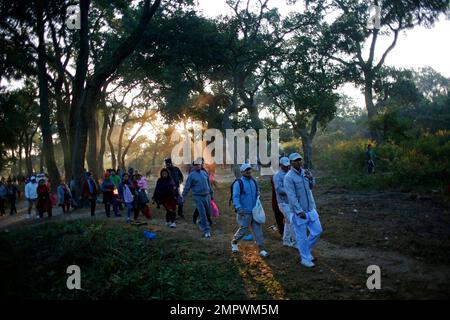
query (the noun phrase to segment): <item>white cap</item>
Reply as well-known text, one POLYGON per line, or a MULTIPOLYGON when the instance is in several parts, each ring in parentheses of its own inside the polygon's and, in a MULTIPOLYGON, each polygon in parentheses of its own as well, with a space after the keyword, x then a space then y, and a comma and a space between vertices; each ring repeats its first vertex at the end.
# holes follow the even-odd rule
POLYGON ((36 177, 35 176, 31 176, 30 179, 31 180, 36 180, 36 177))
POLYGON ((198 159, 194 160, 193 164, 196 165, 201 165, 203 163, 201 158, 196 158, 198 159))
POLYGON ((247 163, 243 163, 240 168, 240 172, 244 172, 250 168, 251 170, 251 165, 247 163))
POLYGON ((292 161, 299 159, 303 159, 303 157, 298 153, 293 153, 289 155, 289 160, 292 161))
POLYGON ((279 161, 279 162, 281 165, 286 167, 290 165, 290 162, 288 158, 286 157, 282 157, 279 161))

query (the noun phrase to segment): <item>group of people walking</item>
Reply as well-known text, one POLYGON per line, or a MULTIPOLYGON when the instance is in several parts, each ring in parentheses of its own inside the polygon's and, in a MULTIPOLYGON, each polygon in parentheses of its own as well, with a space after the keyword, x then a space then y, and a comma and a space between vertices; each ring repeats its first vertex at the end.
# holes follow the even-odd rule
MULTIPOLYGON (((302 156, 298 153, 293 153, 287 157, 283 157, 279 159, 280 169, 272 178, 273 197, 272 201, 279 228, 282 234, 282 242, 284 246, 298 248, 302 265, 309 268, 314 266, 311 250, 319 239, 322 229, 312 191, 315 185, 315 179, 309 170, 303 169, 302 156), (281 213, 282 218, 276 216, 281 213)), ((205 238, 211 238, 211 213, 214 200, 213 181, 205 168, 204 159, 200 158, 193 161, 182 193, 180 187, 184 180, 183 172, 171 162, 171 158, 165 158, 165 167, 161 170, 151 199, 159 209, 162 205, 166 212, 166 225, 171 228, 175 228, 177 215, 184 219, 183 207, 186 196, 191 192, 195 207, 193 222, 199 226, 205 238)), ((137 171, 131 168, 126 172, 122 173, 112 169, 105 171, 101 185, 93 178, 90 172, 85 171, 81 191, 81 202, 89 203, 91 216, 95 216, 97 197, 102 192, 106 216, 110 218, 111 212, 116 216, 121 216, 120 211, 126 209, 126 221, 130 222, 132 217, 137 220, 141 211, 148 219, 150 215, 148 204, 150 200, 147 194, 148 180, 137 171)), ((252 165, 245 163, 240 166, 240 176, 232 183, 230 201, 234 206, 238 228, 231 241, 231 251, 234 253, 239 251, 238 243, 251 229, 261 257, 269 256, 265 246, 262 224, 254 218, 254 210, 260 195, 259 183, 252 176, 252 165)), ((55 201, 50 191, 49 179, 32 176, 25 187, 25 196, 28 201, 28 217, 31 217, 32 207, 36 207, 36 217, 41 219, 46 211, 52 217, 52 207, 55 201)), ((73 178, 68 187, 63 181, 57 188, 58 202, 64 213, 69 212, 71 206, 78 207, 78 202, 74 190, 73 178)), ((0 180, 0 213, 4 215, 4 203, 6 198, 11 200, 11 213, 16 212, 15 203, 21 192, 9 179, 7 186, 0 180)))
MULTIPOLYGON (((36 218, 39 219, 44 217, 44 213, 48 212, 48 217, 51 218, 52 216, 52 209, 55 204, 56 198, 50 191, 50 181, 47 176, 43 175, 39 175, 38 177, 32 175, 27 181, 24 189, 25 197, 28 203, 28 209, 27 218, 32 218, 31 214, 34 206, 36 213, 36 218)), ((58 193, 60 192, 60 188, 58 186, 58 193)), ((60 200, 64 202, 64 197, 60 200)))
POLYGON ((20 192, 16 184, 14 184, 11 178, 8 178, 6 185, 5 182, 4 178, 0 178, 0 215, 2 216, 6 214, 5 211, 5 205, 8 200, 10 207, 10 215, 17 213, 16 202, 19 197, 20 199, 20 192))
POLYGON ((126 209, 126 222, 130 223, 132 219, 137 220, 141 213, 148 218, 150 217, 150 211, 148 206, 149 200, 147 193, 148 181, 146 177, 142 175, 136 170, 129 168, 128 172, 121 173, 120 170, 108 169, 103 175, 103 181, 99 185, 90 172, 85 172, 85 178, 82 185, 81 192, 81 198, 90 205, 90 213, 93 218, 96 213, 97 198, 100 193, 102 194, 102 200, 105 209, 106 217, 111 217, 111 209, 115 217, 121 217, 120 211, 126 209))
MULTIPOLYGON (((298 153, 293 153, 288 157, 283 157, 279 160, 280 164, 280 171, 275 174, 272 181, 275 197, 274 202, 284 217, 282 240, 285 246, 298 248, 302 265, 309 268, 314 267, 314 258, 310 252, 318 240, 322 232, 322 228, 312 192, 315 184, 315 179, 309 170, 303 169, 302 156, 298 153)), ((238 241, 244 237, 250 226, 253 231, 260 256, 265 257, 269 256, 264 244, 263 228, 261 224, 254 219, 253 212, 260 193, 258 183, 252 176, 252 167, 245 163, 240 168, 241 176, 232 184, 232 199, 236 214, 239 227, 231 242, 231 252, 238 252, 238 241)))

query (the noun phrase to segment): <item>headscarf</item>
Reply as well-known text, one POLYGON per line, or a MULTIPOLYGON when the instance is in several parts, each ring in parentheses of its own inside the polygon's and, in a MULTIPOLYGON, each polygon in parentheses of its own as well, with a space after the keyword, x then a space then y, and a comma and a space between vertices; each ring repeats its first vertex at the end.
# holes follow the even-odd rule
POLYGON ((156 187, 154 192, 154 196, 155 200, 162 198, 167 195, 171 195, 176 196, 176 187, 175 183, 171 177, 169 171, 165 168, 163 168, 160 172, 160 177, 157 181, 156 187), (167 177, 165 179, 162 175, 163 171, 167 173, 167 177))

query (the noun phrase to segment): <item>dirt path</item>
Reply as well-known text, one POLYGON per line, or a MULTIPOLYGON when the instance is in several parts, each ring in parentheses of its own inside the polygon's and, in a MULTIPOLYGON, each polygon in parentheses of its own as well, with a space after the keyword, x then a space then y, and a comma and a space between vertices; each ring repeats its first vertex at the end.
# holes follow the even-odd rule
POLYGON ((322 239, 318 244, 316 249, 322 257, 336 259, 350 260, 357 264, 364 266, 377 265, 388 272, 393 274, 397 274, 410 277, 417 280, 428 282, 433 282, 448 283, 450 279, 449 265, 430 265, 398 253, 394 251, 384 251, 375 249, 359 248, 344 248, 322 239))

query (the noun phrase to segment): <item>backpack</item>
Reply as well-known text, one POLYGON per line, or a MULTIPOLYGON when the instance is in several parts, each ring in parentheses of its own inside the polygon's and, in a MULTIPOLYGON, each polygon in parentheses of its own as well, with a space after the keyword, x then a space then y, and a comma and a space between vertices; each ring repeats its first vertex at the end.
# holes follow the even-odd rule
MULTIPOLYGON (((98 186, 96 181, 91 177, 90 177, 87 179, 91 182, 92 186, 92 195, 95 196, 98 194, 98 186)), ((86 181, 87 182, 89 191, 90 191, 89 184, 89 183, 90 182, 86 181)))
MULTIPOLYGON (((233 187, 236 182, 240 183, 239 184, 239 188, 240 190, 239 194, 242 194, 243 192, 243 187, 244 189, 243 180, 242 182, 241 178, 238 178, 233 181, 233 182, 230 186, 230 192, 229 205, 233 204, 232 203, 233 193, 233 187)), ((252 176, 251 179, 255 184, 256 188, 256 192, 258 195, 259 191, 258 185, 256 181, 252 176)))

